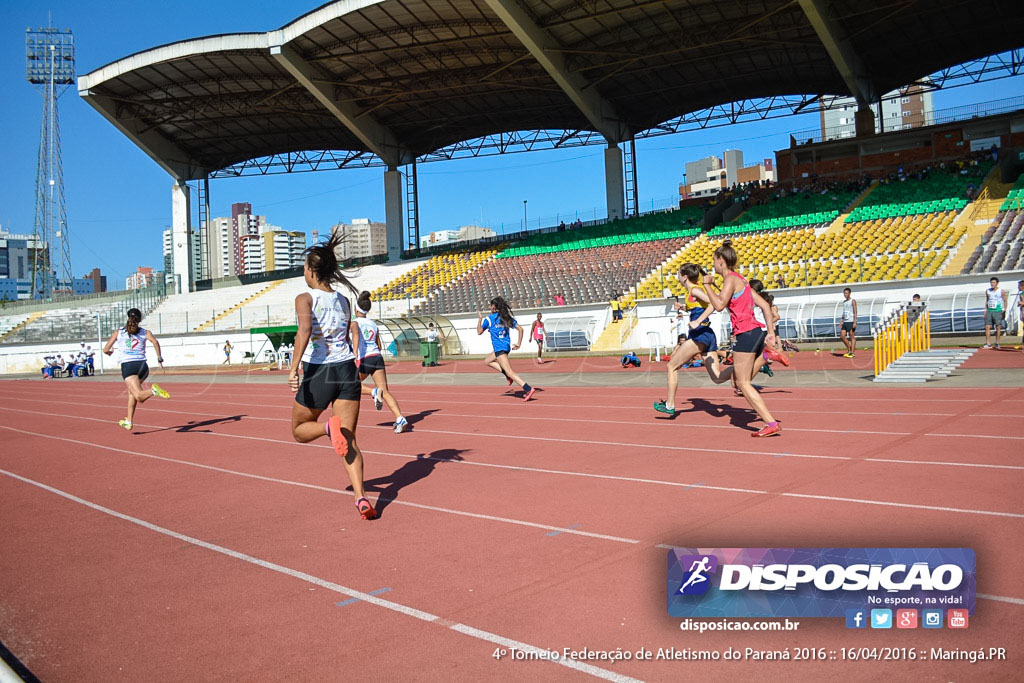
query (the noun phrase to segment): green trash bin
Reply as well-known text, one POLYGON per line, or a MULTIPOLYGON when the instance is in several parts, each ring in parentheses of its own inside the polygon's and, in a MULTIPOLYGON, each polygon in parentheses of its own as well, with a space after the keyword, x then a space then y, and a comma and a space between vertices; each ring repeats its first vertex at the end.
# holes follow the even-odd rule
POLYGON ((421 356, 423 357, 422 366, 436 366, 438 363, 438 342, 434 341, 433 342, 421 341, 420 344, 420 348, 421 356))

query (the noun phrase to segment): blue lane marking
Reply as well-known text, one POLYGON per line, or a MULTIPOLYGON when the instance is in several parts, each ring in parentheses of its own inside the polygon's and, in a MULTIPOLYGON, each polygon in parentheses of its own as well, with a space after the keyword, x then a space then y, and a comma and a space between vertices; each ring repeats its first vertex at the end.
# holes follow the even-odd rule
POLYGON ((792 454, 789 452, 786 452, 782 453, 772 454, 772 457, 774 457, 778 458, 788 456, 792 454))
MULTIPOLYGON (((558 530, 547 533, 546 536, 553 537, 563 533, 561 530, 558 530)), ((576 529, 582 526, 581 524, 575 524, 564 528, 567 529, 576 529)))
MULTIPOLYGON (((346 600, 336 603, 336 606, 342 607, 351 604, 362 601, 358 598, 351 598, 346 600)), ((388 592, 392 589, 389 586, 384 588, 378 589, 369 592, 369 595, 375 596, 384 593, 388 592)))
POLYGON ((707 483, 706 482, 700 481, 695 484, 685 486, 680 490, 685 491, 690 490, 699 487, 703 486, 707 483))

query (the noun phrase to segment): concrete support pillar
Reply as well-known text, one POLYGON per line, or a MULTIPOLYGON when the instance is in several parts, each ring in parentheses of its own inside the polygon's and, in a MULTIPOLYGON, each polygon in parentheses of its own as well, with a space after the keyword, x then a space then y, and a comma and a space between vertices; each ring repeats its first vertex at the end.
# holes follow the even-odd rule
POLYGON ((172 187, 172 252, 175 284, 176 292, 181 293, 193 291, 193 258, 191 221, 190 190, 185 181, 176 181, 172 187))
POLYGON ((855 114, 855 133, 857 137, 875 134, 875 116, 874 112, 869 104, 860 104, 855 114))
POLYGON ((404 237, 403 232, 403 180, 401 172, 394 166, 389 166, 384 175, 387 253, 389 262, 396 262, 400 259, 404 237))
POLYGON ((605 151, 604 155, 606 190, 607 216, 609 221, 624 218, 625 214, 624 188, 623 181, 623 163, 622 152, 618 145, 610 145, 605 151))

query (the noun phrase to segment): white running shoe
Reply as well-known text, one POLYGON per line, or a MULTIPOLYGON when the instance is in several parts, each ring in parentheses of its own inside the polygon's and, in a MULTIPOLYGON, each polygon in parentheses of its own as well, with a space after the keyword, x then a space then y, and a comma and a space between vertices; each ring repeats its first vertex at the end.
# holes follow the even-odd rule
POLYGON ((394 433, 398 434, 404 431, 408 424, 406 418, 400 417, 394 423, 394 433))
POLYGON ((383 400, 380 396, 380 389, 375 387, 372 391, 372 397, 377 411, 381 411, 384 404, 383 400))

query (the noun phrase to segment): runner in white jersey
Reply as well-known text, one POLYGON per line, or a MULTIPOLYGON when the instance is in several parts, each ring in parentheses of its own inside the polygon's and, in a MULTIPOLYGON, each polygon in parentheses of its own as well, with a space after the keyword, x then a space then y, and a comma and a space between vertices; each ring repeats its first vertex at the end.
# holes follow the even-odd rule
POLYGON ((843 357, 850 358, 854 358, 856 341, 855 332, 857 324, 857 305, 855 300, 851 298, 851 289, 847 287, 843 290, 844 300, 841 302, 842 306, 842 314, 840 334, 840 338, 846 348, 846 352, 843 357))
POLYGON ((359 337, 359 327, 352 319, 349 299, 332 287, 335 283, 343 285, 354 293, 358 292, 339 268, 336 252, 342 241, 340 233, 334 232, 326 242, 307 249, 304 270, 304 278, 309 289, 295 298, 295 305, 298 327, 295 339, 295 356, 302 359, 303 379, 299 379, 300 363, 293 363, 288 378, 289 385, 297 394, 292 407, 292 437, 302 444, 328 435, 335 450, 342 458, 356 498, 355 504, 360 515, 365 521, 377 518, 377 512, 365 495, 363 479, 363 457, 356 441, 355 431, 358 421, 361 388, 356 367, 353 345, 359 337), (317 419, 327 407, 332 407, 333 415, 322 427, 317 419))
POLYGON ((113 356, 115 343, 123 378, 128 389, 128 412, 127 417, 119 421, 118 425, 128 431, 132 431, 134 414, 137 404, 142 403, 154 396, 166 399, 170 398, 170 394, 154 382, 148 392, 143 385, 149 373, 146 354, 147 341, 152 343, 156 351, 158 363, 163 367, 163 360, 159 343, 152 333, 140 326, 142 314, 136 307, 127 311, 127 318, 125 326, 115 331, 108 340, 103 349, 104 354, 113 356))
POLYGON ((990 282, 990 287, 986 292, 985 334, 986 342, 983 348, 991 348, 991 330, 995 328, 996 338, 995 348, 999 348, 1000 336, 1005 323, 1005 316, 1008 305, 1008 298, 1006 292, 999 287, 999 281, 998 277, 991 277, 990 282))
POLYGON ((364 291, 359 296, 356 307, 356 321, 360 333, 357 353, 359 360, 359 378, 361 383, 368 377, 372 377, 375 387, 371 390, 366 384, 361 384, 362 394, 372 396, 376 410, 381 411, 385 402, 396 417, 393 426, 395 434, 405 431, 408 424, 400 409, 396 400, 389 391, 385 364, 383 359, 379 341, 379 329, 376 323, 367 317, 372 307, 370 292, 364 291))

